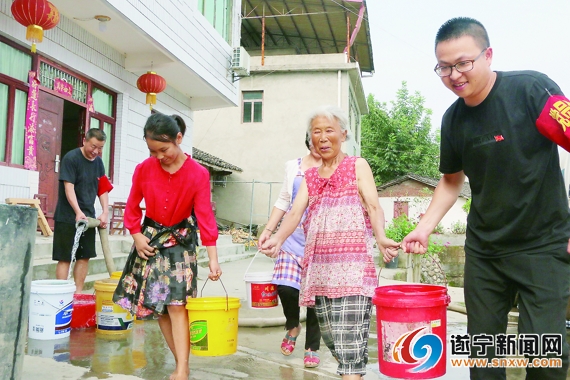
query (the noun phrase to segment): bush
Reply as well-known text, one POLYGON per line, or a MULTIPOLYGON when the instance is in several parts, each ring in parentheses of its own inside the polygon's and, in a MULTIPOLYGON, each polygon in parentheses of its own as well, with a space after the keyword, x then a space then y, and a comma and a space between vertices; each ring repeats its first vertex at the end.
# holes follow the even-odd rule
POLYGON ((440 223, 438 223, 438 224, 435 228, 433 232, 434 233, 439 234, 443 234, 445 233, 445 229, 443 225, 440 223))
POLYGON ((443 253, 444 249, 449 245, 449 243, 443 244, 445 245, 440 244, 432 239, 432 235, 431 237, 430 235, 428 248, 426 254, 427 255, 436 255, 436 256, 442 253, 443 253))
POLYGON ((463 211, 468 214, 469 214, 471 203, 471 199, 470 197, 462 207, 463 211))
POLYGON ((466 224, 460 221, 455 221, 457 222, 453 222, 451 228, 451 233, 456 234, 465 234, 466 232, 466 224))
MULTIPOLYGON (((385 230, 386 237, 390 238, 400 243, 410 232, 414 230, 417 225, 417 222, 408 219, 407 215, 403 214, 398 217, 392 220, 388 225, 385 230)), ((443 245, 438 243, 432 239, 430 235, 428 249, 426 254, 438 255, 443 252, 445 248, 450 244, 448 243, 443 245)), ((443 227, 439 224, 434 231, 434 233, 444 233, 437 230, 443 231, 443 227)))
POLYGON ((401 242, 405 236, 415 229, 417 223, 412 222, 408 219, 407 215, 403 214, 398 217, 392 220, 388 225, 385 230, 386 237, 390 238, 397 242, 401 242))

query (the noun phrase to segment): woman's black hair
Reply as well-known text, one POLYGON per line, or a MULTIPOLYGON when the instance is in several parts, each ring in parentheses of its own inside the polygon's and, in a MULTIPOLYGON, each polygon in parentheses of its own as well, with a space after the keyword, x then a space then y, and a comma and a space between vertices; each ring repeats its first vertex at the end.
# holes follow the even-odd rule
POLYGON ((305 144, 308 150, 309 149, 310 151, 310 145, 311 145, 310 141, 310 137, 308 133, 306 133, 305 144))
POLYGON ((178 115, 169 116, 161 113, 155 113, 148 118, 144 127, 144 140, 149 138, 156 141, 165 142, 170 142, 175 143, 179 131, 184 136, 186 129, 186 125, 183 119, 178 115))

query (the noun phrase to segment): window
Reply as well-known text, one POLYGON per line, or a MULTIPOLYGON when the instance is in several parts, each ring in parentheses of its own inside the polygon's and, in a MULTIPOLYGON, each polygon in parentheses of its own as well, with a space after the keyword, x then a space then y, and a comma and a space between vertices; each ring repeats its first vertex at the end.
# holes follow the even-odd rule
POLYGON ((112 178, 112 148, 114 144, 114 140, 115 120, 114 115, 115 95, 98 87, 92 86, 92 98, 95 112, 91 113, 90 118, 90 128, 101 128, 105 133, 107 138, 102 153, 102 157, 106 171, 106 175, 112 178))
POLYGON ((28 53, 18 49, 6 43, 0 41, 0 162, 10 165, 22 166, 24 161, 25 121, 27 105, 28 88, 27 84, 28 80, 28 73, 32 67, 32 56, 28 53))
POLYGON ((232 16, 233 0, 198 0, 198 9, 225 40, 231 45, 231 34, 232 16))
POLYGON ((394 204, 394 212, 393 217, 396 218, 400 216, 400 215, 404 215, 408 216, 408 202, 404 201, 395 201, 394 204))
POLYGON ((262 113, 263 95, 263 91, 251 91, 242 93, 243 103, 243 116, 242 121, 243 123, 258 122, 262 122, 262 113))
POLYGON ((82 103, 87 103, 87 93, 88 83, 50 64, 41 60, 40 65, 39 78, 41 85, 52 90, 54 89, 55 78, 65 79, 73 88, 72 98, 82 103))

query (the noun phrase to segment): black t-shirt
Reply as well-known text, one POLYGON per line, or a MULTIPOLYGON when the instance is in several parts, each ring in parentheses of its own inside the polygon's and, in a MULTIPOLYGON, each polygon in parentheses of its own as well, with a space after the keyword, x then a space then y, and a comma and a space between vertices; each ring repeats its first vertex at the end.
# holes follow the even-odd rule
POLYGON ((498 257, 520 252, 531 253, 566 247, 570 233, 570 213, 556 145, 541 134, 536 127, 536 122, 549 96, 562 93, 558 86, 544 74, 532 71, 497 72, 497 79, 490 93, 482 103, 474 107, 467 107, 460 97, 445 113, 442 124, 441 139, 440 172, 450 174, 463 170, 468 178, 472 193, 472 203, 468 218, 466 248, 469 253, 481 257, 498 257))
POLYGON ((98 189, 98 179, 105 174, 104 166, 101 158, 97 157, 92 161, 85 158, 82 153, 80 148, 76 148, 66 154, 62 160, 59 175, 59 186, 58 201, 54 217, 57 222, 75 223, 75 214, 65 195, 64 180, 73 184, 79 207, 87 217, 95 218, 95 210, 94 205, 98 189))

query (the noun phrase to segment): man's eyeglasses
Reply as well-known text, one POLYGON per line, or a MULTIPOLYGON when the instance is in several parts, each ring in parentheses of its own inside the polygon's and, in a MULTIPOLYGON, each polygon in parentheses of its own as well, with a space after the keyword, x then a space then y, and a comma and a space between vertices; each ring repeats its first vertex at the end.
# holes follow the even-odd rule
POLYGON ((440 66, 436 65, 434 69, 435 73, 440 77, 446 77, 451 75, 454 68, 457 72, 462 73, 467 72, 473 70, 474 62, 483 55, 483 54, 488 48, 484 48, 481 52, 475 59, 469 60, 461 61, 451 66, 440 66))

